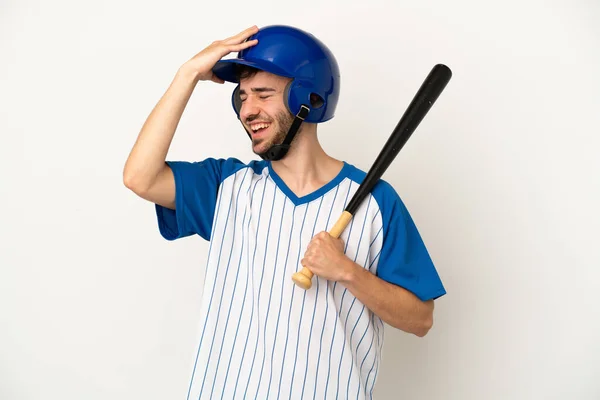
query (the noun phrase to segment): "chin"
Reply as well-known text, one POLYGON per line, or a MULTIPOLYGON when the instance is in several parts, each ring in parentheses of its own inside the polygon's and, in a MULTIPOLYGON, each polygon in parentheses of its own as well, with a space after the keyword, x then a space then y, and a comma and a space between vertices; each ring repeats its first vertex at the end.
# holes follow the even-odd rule
POLYGON ((253 144, 252 149, 254 153, 258 155, 259 154, 266 152, 271 146, 270 147, 268 143, 261 142, 263 143, 255 144, 253 144))

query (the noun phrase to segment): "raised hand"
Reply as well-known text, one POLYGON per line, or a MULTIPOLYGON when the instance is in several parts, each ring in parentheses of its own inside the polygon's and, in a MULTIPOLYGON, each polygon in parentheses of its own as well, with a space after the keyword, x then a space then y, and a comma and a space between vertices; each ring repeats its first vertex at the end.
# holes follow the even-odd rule
POLYGON ((259 42, 256 39, 252 40, 246 40, 252 35, 258 32, 258 28, 256 25, 246 29, 238 34, 222 40, 217 40, 187 61, 182 67, 187 70, 192 72, 198 81, 203 80, 210 80, 217 83, 225 83, 213 74, 212 69, 217 62, 225 56, 233 52, 237 52, 255 45, 259 42))

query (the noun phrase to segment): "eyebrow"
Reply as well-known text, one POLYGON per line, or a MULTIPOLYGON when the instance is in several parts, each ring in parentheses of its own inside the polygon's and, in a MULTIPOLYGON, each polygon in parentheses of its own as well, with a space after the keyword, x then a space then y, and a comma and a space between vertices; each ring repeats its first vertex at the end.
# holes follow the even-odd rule
MULTIPOLYGON (((256 88, 252 88, 251 91, 255 93, 273 92, 277 91, 273 88, 267 87, 260 87, 256 88)), ((239 91, 240 95, 245 94, 246 94, 246 90, 242 89, 239 91)))

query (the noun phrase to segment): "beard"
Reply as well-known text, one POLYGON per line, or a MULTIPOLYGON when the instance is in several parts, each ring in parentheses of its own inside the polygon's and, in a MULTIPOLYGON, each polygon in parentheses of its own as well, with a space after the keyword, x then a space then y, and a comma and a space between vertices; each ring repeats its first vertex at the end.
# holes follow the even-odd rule
MULTIPOLYGON (((266 138, 256 138, 252 137, 252 144, 253 152, 258 155, 265 152, 274 145, 282 144, 294 120, 294 116, 288 112, 282 111, 276 115, 276 130, 273 136, 266 138)), ((292 139, 295 140, 297 136, 292 139)))

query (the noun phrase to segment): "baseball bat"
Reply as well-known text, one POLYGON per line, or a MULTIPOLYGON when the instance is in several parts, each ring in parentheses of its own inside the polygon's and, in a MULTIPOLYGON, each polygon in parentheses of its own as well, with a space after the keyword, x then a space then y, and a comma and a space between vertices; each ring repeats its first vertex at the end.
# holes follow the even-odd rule
MULTIPOLYGON (((353 196, 340 217, 328 234, 338 239, 343 232, 362 202, 370 192, 426 115, 446 86, 452 75, 450 68, 443 64, 437 64, 432 69, 422 84, 369 170, 365 178, 353 196)), ((304 266, 301 271, 293 274, 292 279, 296 285, 304 289, 309 289, 312 285, 313 273, 304 266)))

